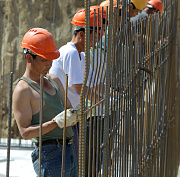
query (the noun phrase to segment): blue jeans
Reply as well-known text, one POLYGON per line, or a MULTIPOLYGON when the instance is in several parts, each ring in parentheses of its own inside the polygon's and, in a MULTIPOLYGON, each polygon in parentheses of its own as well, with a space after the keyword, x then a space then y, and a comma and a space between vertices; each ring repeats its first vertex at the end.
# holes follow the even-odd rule
POLYGON ((73 126, 72 125, 73 134, 74 132, 73 140, 75 147, 76 155, 77 159, 77 163, 79 163, 79 122, 76 122, 78 123, 73 126))
MULTIPOLYGON (((63 145, 61 144, 58 145, 54 144, 48 144, 50 145, 46 145, 42 146, 41 161, 41 177, 61 177, 62 156, 63 145)), ((70 144, 72 145, 66 145, 65 170, 65 177, 78 177, 78 167, 76 157, 75 147, 74 144, 70 144)), ((37 175, 39 174, 39 148, 37 148, 32 152, 31 156, 33 164, 34 169, 37 175)))

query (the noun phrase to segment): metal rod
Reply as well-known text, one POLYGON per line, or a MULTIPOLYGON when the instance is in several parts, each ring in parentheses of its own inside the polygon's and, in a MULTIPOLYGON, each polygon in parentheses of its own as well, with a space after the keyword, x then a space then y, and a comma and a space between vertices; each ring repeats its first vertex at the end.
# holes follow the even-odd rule
POLYGON ((39 177, 41 176, 41 161, 42 145, 42 132, 43 116, 43 96, 44 88, 43 90, 44 86, 44 77, 41 73, 40 76, 40 109, 39 124, 40 128, 39 129, 39 177))
POLYGON ((103 99, 97 103, 95 104, 91 107, 85 111, 84 112, 83 114, 86 114, 87 113, 97 106, 105 101, 105 98, 103 99))
POLYGON ((65 97, 65 111, 64 120, 64 124, 63 139, 63 150, 62 163, 61 176, 64 177, 65 175, 65 160, 66 146, 66 117, 67 103, 67 95, 68 89, 67 91, 68 87, 68 76, 66 73, 66 82, 65 97))
POLYGON ((10 85, 9 89, 10 87, 9 94, 9 102, 8 117, 8 135, 7 150, 7 158, 6 173, 6 177, 9 177, 10 159, 10 155, 11 139, 11 126, 12 110, 12 86, 13 82, 12 84, 13 78, 13 72, 10 72, 10 85))
MULTIPOLYGON (((80 98, 80 107, 81 113, 85 110, 85 91, 87 80, 89 74, 90 58, 90 42, 89 44, 90 38, 90 27, 89 29, 90 23, 90 0, 86 0, 84 1, 85 11, 85 70, 84 79, 81 91, 80 98)), ((79 177, 84 177, 85 175, 85 171, 86 167, 85 166, 86 158, 85 153, 86 155, 86 122, 84 117, 82 114, 80 115, 79 128, 79 177)))

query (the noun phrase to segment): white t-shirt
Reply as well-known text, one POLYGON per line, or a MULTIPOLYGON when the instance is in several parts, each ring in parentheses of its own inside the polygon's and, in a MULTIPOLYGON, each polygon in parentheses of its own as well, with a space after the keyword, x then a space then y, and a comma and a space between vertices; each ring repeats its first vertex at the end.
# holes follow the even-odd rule
MULTIPOLYGON (((53 61, 52 66, 49 72, 57 76, 61 81, 63 85, 63 86, 65 90, 66 84, 66 73, 68 76, 68 97, 71 103, 73 108, 75 108, 79 103, 80 105, 80 95, 76 93, 75 88, 74 90, 73 84, 83 84, 85 69, 85 53, 83 52, 80 53, 81 57, 81 61, 79 55, 79 54, 75 46, 72 42, 68 42, 67 44, 63 46, 59 49, 60 53, 60 57, 58 59, 54 60, 53 61)), ((92 73, 92 70, 90 66, 90 70, 89 73, 92 73)), ((86 85, 89 85, 89 78, 86 85)))

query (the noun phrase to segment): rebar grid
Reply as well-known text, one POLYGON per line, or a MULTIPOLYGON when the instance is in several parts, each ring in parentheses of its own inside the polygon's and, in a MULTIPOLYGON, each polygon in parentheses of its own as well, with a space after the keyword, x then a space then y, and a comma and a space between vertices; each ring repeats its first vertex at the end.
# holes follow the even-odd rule
MULTIPOLYGON (((105 26, 105 34, 104 46, 102 46, 102 36, 100 32, 100 41, 91 51, 89 58, 94 73, 99 81, 98 90, 96 89, 97 94, 103 97, 97 101, 106 100, 100 104, 95 103, 91 100, 90 106, 94 108, 81 109, 82 112, 94 111, 89 118, 91 123, 86 122, 83 129, 93 129, 89 132, 87 140, 91 142, 85 145, 90 147, 86 148, 90 151, 88 157, 88 162, 85 166, 85 171, 89 171, 86 176, 120 176, 124 177, 133 176, 176 176, 175 169, 177 170, 179 162, 176 157, 178 152, 174 152, 173 148, 177 149, 175 141, 178 141, 179 124, 175 125, 174 110, 176 75, 174 71, 176 67, 174 64, 177 59, 174 55, 175 37, 177 33, 176 28, 178 12, 178 0, 164 2, 165 8, 161 16, 157 13, 146 18, 134 25, 129 22, 127 11, 128 5, 126 1, 121 2, 125 5, 122 8, 121 17, 117 16, 118 8, 112 9, 112 1, 109 2, 110 8, 108 19, 108 25, 105 26), (104 80, 97 71, 101 71, 102 76, 104 73, 104 80), (117 20, 124 17, 119 25, 117 20), (104 95, 100 92, 105 88, 104 95)), ((84 100, 88 106, 87 99, 84 100)), ((87 78, 89 69, 86 73, 87 78)))

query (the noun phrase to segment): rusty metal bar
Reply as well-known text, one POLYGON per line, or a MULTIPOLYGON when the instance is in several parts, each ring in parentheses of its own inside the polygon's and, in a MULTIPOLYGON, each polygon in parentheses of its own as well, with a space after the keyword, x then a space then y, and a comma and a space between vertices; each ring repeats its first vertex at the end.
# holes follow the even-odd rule
POLYGON ((84 1, 85 11, 85 72, 84 81, 82 87, 80 98, 80 107, 81 113, 79 127, 79 177, 84 177, 85 175, 85 166, 86 156, 85 158, 86 150, 86 127, 85 129, 86 122, 84 114, 81 114, 84 112, 85 108, 85 98, 86 98, 85 94, 85 90, 87 79, 89 74, 90 58, 90 43, 89 45, 90 37, 90 27, 89 29, 90 23, 90 0, 86 0, 84 1))
POLYGON ((67 103, 67 95, 68 89, 67 91, 68 85, 68 76, 66 73, 66 80, 65 95, 65 111, 64 120, 64 124, 63 139, 63 148, 62 161, 61 176, 62 177, 64 177, 65 173, 65 159, 66 155, 65 157, 66 151, 66 117, 67 103))
POLYGON ((44 85, 44 77, 41 73, 40 76, 40 109, 39 124, 40 128, 39 129, 39 176, 41 176, 41 161, 42 145, 42 132, 43 116, 43 97, 44 87, 43 89, 44 85))
POLYGON ((10 78, 9 93, 9 102, 8 117, 8 134, 7 149, 7 158, 6 173, 6 177, 9 177, 10 159, 10 155, 11 139, 11 128, 12 112, 12 92, 13 76, 13 72, 10 72, 10 78))

